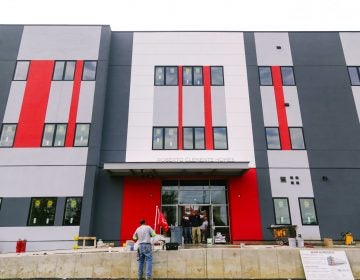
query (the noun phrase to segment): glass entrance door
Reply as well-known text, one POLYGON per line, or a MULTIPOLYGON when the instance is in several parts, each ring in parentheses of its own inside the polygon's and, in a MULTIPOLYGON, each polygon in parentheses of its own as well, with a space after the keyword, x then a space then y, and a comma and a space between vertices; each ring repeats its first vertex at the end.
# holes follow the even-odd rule
POLYGON ((202 217, 207 217, 209 226, 208 229, 207 237, 212 238, 215 243, 228 243, 230 242, 227 192, 226 181, 222 180, 174 180, 170 181, 163 181, 162 188, 162 210, 169 224, 174 226, 181 225, 181 222, 184 215, 188 215, 193 211, 198 210, 202 217))

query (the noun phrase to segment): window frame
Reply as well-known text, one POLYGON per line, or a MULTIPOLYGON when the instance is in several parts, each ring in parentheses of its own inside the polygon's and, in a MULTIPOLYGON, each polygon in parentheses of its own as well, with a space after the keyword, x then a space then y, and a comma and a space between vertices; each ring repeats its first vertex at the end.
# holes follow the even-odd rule
POLYGON ((187 65, 183 65, 185 66, 182 66, 182 86, 196 86, 200 87, 204 85, 204 75, 203 66, 199 66, 195 65, 191 66, 187 65), (191 84, 185 84, 184 81, 184 74, 185 68, 191 68, 191 78, 192 76, 191 84), (196 67, 201 68, 201 85, 195 84, 195 75, 194 68, 198 68, 196 67))
POLYGON ((65 147, 66 138, 66 134, 68 129, 68 124, 66 123, 45 123, 43 129, 43 130, 40 147, 45 148, 60 148, 65 147), (64 144, 65 145, 59 146, 55 146, 54 144, 56 136, 58 125, 66 125, 65 133, 64 144), (55 125, 54 131, 51 144, 50 146, 43 146, 43 142, 45 131, 46 125, 55 125))
POLYGON ((12 81, 27 81, 29 73, 29 70, 31 62, 30 60, 17 60, 15 66, 14 72, 13 74, 12 81), (26 74, 26 78, 24 79, 15 79, 15 76, 17 69, 18 62, 28 62, 27 72, 26 74))
POLYGON ((296 80, 294 70, 294 66, 280 66, 280 70, 282 85, 283 86, 296 86, 296 80), (287 84, 285 85, 284 82, 282 69, 284 68, 291 68, 292 70, 292 74, 294 82, 294 84, 289 85, 287 84))
POLYGON ((353 66, 347 66, 348 77, 349 77, 351 87, 352 86, 360 86, 360 66, 355 66, 351 65, 353 66), (356 69, 356 73, 359 81, 359 84, 353 84, 352 81, 350 73, 349 68, 354 68, 356 69))
POLYGON ((185 126, 182 128, 183 144, 183 150, 206 150, 205 127, 197 126, 195 127, 185 126), (202 128, 204 133, 204 137, 203 146, 205 148, 196 148, 195 142, 196 144, 195 133, 195 129, 197 128, 202 128), (185 134, 184 130, 187 129, 191 129, 192 131, 192 136, 193 136, 192 140, 193 148, 191 149, 189 148, 185 148, 185 144, 184 146, 185 140, 185 134))
POLYGON ((76 60, 55 60, 54 64, 52 77, 52 81, 74 81, 75 77, 76 67, 77 65, 76 60), (64 67, 62 73, 61 79, 54 79, 54 77, 56 65, 57 62, 64 62, 64 67), (67 67, 67 63, 70 62, 74 62, 75 66, 74 65, 74 70, 72 75, 72 79, 65 79, 65 75, 67 67))
POLYGON ((90 147, 89 146, 91 131, 91 123, 76 123, 75 125, 75 129, 74 134, 73 145, 71 146, 75 147, 90 147), (78 125, 87 125, 89 126, 89 130, 87 144, 86 146, 85 145, 83 146, 75 145, 76 139, 76 134, 78 125))
POLYGON ((173 65, 155 65, 154 68, 154 86, 178 86, 179 84, 179 66, 173 65), (167 85, 167 81, 166 83, 167 78, 166 69, 171 67, 175 67, 177 70, 177 80, 176 84, 172 85, 167 85), (164 84, 162 85, 157 85, 156 82, 156 68, 159 68, 162 67, 164 72, 164 84))
POLYGON ((213 144, 213 149, 216 150, 229 150, 228 139, 228 133, 227 126, 213 126, 212 128, 213 144), (215 148, 215 135, 214 130, 218 128, 225 128, 226 132, 226 148, 215 148))
POLYGON ((220 65, 214 65, 210 66, 210 86, 225 86, 224 67, 220 65), (214 67, 220 67, 222 70, 222 79, 223 83, 221 84, 213 84, 212 75, 212 68, 216 68, 214 67))
POLYGON ((83 63, 82 71, 81 76, 81 81, 96 81, 97 75, 98 61, 96 60, 85 60, 83 63), (85 64, 87 62, 94 62, 96 63, 95 70, 95 74, 94 79, 88 80, 89 79, 84 80, 84 76, 85 64))
POLYGON ((83 201, 83 197, 79 196, 73 196, 69 197, 66 197, 65 200, 64 210, 63 217, 62 226, 80 226, 81 220, 82 209, 83 203, 82 205, 83 201), (81 200, 80 215, 79 219, 79 223, 77 224, 65 224, 65 221, 66 207, 68 199, 77 199, 80 198, 81 200))
POLYGON ((289 198, 287 197, 272 197, 273 206, 274 220, 275 225, 292 225, 291 212, 289 201, 289 198), (289 224, 285 223, 277 223, 277 219, 275 205, 275 200, 278 199, 282 199, 287 201, 287 208, 290 222, 289 224))
POLYGON ((274 84, 272 72, 272 67, 270 66, 266 66, 267 65, 263 66, 258 66, 259 83, 260 86, 273 86, 274 84), (261 83, 260 67, 261 68, 268 68, 270 69, 271 83, 272 84, 267 84, 265 85, 261 83))
POLYGON ((28 213, 27 221, 26 226, 29 227, 38 227, 51 226, 55 226, 56 218, 56 212, 58 200, 58 197, 31 197, 29 210, 28 213), (40 224, 36 224, 36 225, 30 223, 30 219, 32 211, 33 200, 35 200, 36 199, 46 200, 45 199, 49 200, 51 199, 55 201, 54 221, 53 224, 48 225, 44 224, 38 225, 40 224))
POLYGON ((2 123, 0 129, 0 142, 1 144, 1 138, 3 131, 4 125, 13 125, 15 126, 15 130, 13 140, 11 146, 2 146, 0 145, 0 148, 10 148, 14 147, 14 143, 16 138, 17 128, 17 123, 2 123))
POLYGON ((301 222, 303 226, 317 226, 319 225, 319 221, 316 207, 315 198, 313 197, 298 197, 299 206, 301 222), (314 212, 316 219, 316 223, 308 224, 304 224, 303 221, 303 215, 302 211, 301 202, 302 199, 308 199, 312 200, 314 208, 314 212))
POLYGON ((306 150, 306 144, 304 134, 303 127, 288 127, 289 130, 289 134, 291 146, 291 150, 306 150), (291 134, 291 129, 301 129, 302 134, 302 138, 304 146, 304 148, 293 148, 293 146, 291 134))
POLYGON ((266 127, 264 128, 265 132, 265 134, 266 146, 267 150, 272 150, 277 151, 282 150, 281 140, 280 135, 279 127, 272 126, 270 127, 266 127), (269 148, 269 144, 267 135, 267 131, 266 130, 268 129, 277 129, 278 133, 279 145, 281 146, 277 149, 273 148, 269 148))
POLYGON ((168 151, 175 150, 179 150, 179 141, 178 137, 179 137, 178 131, 178 127, 172 126, 163 126, 165 127, 159 126, 153 126, 152 129, 152 150, 156 151, 160 151, 164 150, 168 151), (177 140, 176 144, 176 148, 172 149, 165 149, 165 129, 167 128, 176 129, 176 140, 177 140), (154 146, 154 130, 156 129, 161 129, 162 131, 162 148, 160 149, 155 149, 154 146))

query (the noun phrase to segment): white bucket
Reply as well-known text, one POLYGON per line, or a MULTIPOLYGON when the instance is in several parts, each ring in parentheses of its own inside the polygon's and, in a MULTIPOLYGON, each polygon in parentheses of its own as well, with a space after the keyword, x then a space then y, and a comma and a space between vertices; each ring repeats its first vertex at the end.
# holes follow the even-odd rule
POLYGON ((298 247, 296 245, 296 238, 288 238, 289 246, 289 247, 294 248, 298 247))
POLYGON ((212 245, 212 238, 207 238, 207 245, 212 245))

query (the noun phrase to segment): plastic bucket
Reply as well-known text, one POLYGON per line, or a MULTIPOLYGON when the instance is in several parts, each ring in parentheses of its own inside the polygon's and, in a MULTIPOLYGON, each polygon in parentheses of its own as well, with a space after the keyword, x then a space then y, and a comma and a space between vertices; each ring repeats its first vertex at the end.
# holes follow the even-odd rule
POLYGON ((212 238, 207 238, 207 245, 212 245, 212 238))
POLYGON ((296 238, 288 238, 289 247, 294 248, 298 247, 296 245, 296 238))

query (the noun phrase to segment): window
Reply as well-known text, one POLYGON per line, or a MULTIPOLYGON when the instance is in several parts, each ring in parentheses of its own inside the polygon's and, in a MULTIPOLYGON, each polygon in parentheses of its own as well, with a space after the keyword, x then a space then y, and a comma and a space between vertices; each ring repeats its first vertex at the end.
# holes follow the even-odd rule
POLYGON ((228 149, 227 136, 227 128, 225 127, 214 127, 213 129, 214 145, 214 149, 217 150, 226 150, 228 149))
POLYGON ((82 198, 80 197, 71 197, 73 198, 68 198, 66 199, 64 216, 63 225, 69 225, 73 226, 80 225, 81 210, 82 202, 82 198))
POLYGON ((288 66, 284 67, 286 66, 282 67, 281 68, 282 82, 284 86, 294 86, 295 84, 295 80, 293 71, 293 67, 288 66))
POLYGON ((278 127, 266 127, 265 129, 266 135, 267 149, 270 150, 280 150, 281 148, 279 133, 279 131, 278 127))
POLYGON ((88 146, 89 135, 90 129, 90 124, 76 124, 76 128, 75 137, 74 146, 79 147, 84 147, 88 146))
POLYGON ((293 128, 289 128, 291 143, 292 149, 295 150, 304 150, 305 148, 304 138, 303 135, 303 129, 300 127, 291 127, 293 128))
POLYGON ((177 143, 177 135, 178 135, 176 127, 154 127, 153 130, 153 149, 156 150, 164 150, 162 149, 169 150, 173 150, 177 149, 178 144, 177 143))
POLYGON ((0 140, 0 147, 12 147, 15 135, 16 128, 16 124, 3 124, 2 126, 0 140))
POLYGON ((32 198, 31 201, 30 212, 28 220, 28 226, 50 226, 54 225, 57 199, 55 198, 32 198))
POLYGON ((66 134, 67 124, 45 124, 44 129, 42 142, 41 146, 44 147, 63 147, 65 144, 65 138, 66 134))
POLYGON ((53 75, 53 80, 55 81, 59 81, 63 80, 68 81, 74 80, 74 76, 76 63, 75 61, 56 61, 55 64, 53 75))
POLYGON ((204 127, 184 127, 183 130, 183 137, 184 149, 195 150, 193 149, 198 150, 205 149, 205 144, 204 127))
POLYGON ((275 223, 278 225, 289 225, 291 224, 291 220, 289 206, 288 198, 273 198, 274 209, 275 215, 275 223))
POLYGON ((178 67, 176 66, 156 66, 155 69, 155 86, 174 86, 178 85, 178 67))
POLYGON ((96 61, 85 61, 84 64, 82 76, 82 80, 85 81, 93 81, 96 79, 96 75, 97 63, 96 61))
POLYGON ((0 198, 0 209, 1 211, 2 199, 2 198, 0 198))
POLYGON ((186 86, 202 86, 203 84, 203 68, 200 66, 184 66, 183 69, 183 85, 186 86))
POLYGON ((269 66, 260 66, 259 69, 260 85, 263 86, 271 86, 273 84, 271 71, 271 67, 269 66))
POLYGON ((13 80, 18 81, 23 81, 27 80, 29 66, 30 62, 28 61, 17 61, 15 70, 13 80))
POLYGON ((210 67, 211 73, 211 85, 214 86, 224 86, 224 82, 223 67, 221 66, 212 66, 210 67))
POLYGON ((301 211, 302 225, 317 225, 318 223, 315 205, 314 198, 299 198, 300 210, 301 211))
POLYGON ((349 76, 350 76, 351 85, 355 86, 359 86, 360 84, 360 76, 359 71, 360 71, 359 67, 350 66, 352 67, 348 67, 349 76))

